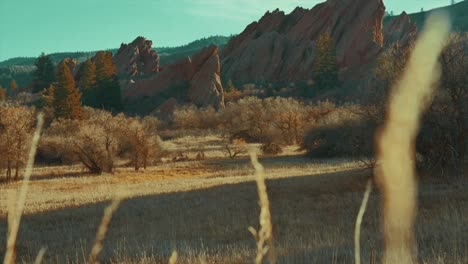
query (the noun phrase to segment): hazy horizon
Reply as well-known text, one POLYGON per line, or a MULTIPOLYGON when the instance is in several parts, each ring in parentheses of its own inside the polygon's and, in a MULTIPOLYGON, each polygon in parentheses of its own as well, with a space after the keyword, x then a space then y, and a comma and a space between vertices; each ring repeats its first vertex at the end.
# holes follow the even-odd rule
MULTIPOLYGON (((173 46, 180 46, 201 38, 216 35, 228 36, 242 32, 248 24, 259 19, 266 11, 278 8, 289 14, 297 5, 306 8, 310 8, 323 1, 311 0, 293 0, 289 1, 275 0, 226 0, 222 2, 215 0, 144 0, 135 1, 123 0, 105 0, 101 1, 87 0, 69 3, 59 0, 43 0, 42 3, 23 0, 5 0, 0 3, 0 9, 10 11, 0 16, 0 62, 15 57, 37 57, 41 52, 50 53, 61 52, 90 51, 114 48, 118 48, 121 43, 129 43, 138 36, 144 36, 152 40, 154 47, 173 46)), ((450 1, 440 0, 414 1, 389 0, 384 1, 388 11, 394 11, 395 15, 405 11, 409 13, 420 11, 421 6, 426 10, 442 6, 450 5, 450 1)))

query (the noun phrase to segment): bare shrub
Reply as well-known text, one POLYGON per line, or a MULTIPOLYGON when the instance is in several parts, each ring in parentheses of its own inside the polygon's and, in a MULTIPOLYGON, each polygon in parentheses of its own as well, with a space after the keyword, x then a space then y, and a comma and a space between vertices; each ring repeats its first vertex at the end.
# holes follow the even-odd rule
POLYGON ((242 92, 233 87, 233 88, 228 91, 227 90, 224 94, 224 98, 226 103, 231 102, 235 102, 241 99, 243 96, 242 92))
POLYGON ((224 144, 224 148, 225 152, 229 158, 233 159, 240 155, 248 153, 247 152, 247 145, 245 140, 241 139, 234 139, 232 142, 232 144, 230 140, 225 140, 224 144))
POLYGON ((275 143, 269 142, 271 143, 264 143, 260 148, 263 154, 270 155, 276 155, 282 153, 282 149, 281 146, 275 143))
POLYGON ((0 108, 0 169, 6 169, 6 180, 18 179, 20 175, 20 170, 24 167, 34 128, 35 120, 34 109, 21 106, 2 104, 0 108), (11 175, 14 169, 14 176, 11 175))
POLYGON ((122 114, 114 116, 110 113, 105 111, 86 108, 85 110, 87 117, 82 120, 58 120, 53 122, 46 133, 46 138, 42 144, 54 144, 60 155, 80 162, 92 173, 112 172, 114 167, 114 160, 120 147, 119 136, 120 129, 125 126, 125 118, 122 114))
POLYGON ((297 100, 290 98, 283 98, 277 97, 275 98, 269 98, 265 100, 266 107, 271 114, 274 127, 278 130, 281 135, 283 142, 290 145, 301 143, 306 125, 313 120, 309 120, 311 107, 305 105, 297 100))
POLYGON ((273 98, 262 99, 255 97, 246 97, 235 103, 232 102, 227 104, 226 108, 222 110, 221 117, 223 121, 220 125, 225 135, 229 135, 231 139, 236 138, 242 138, 248 142, 273 143, 280 145, 285 145, 302 144, 304 133, 308 127, 312 126, 320 119, 334 109, 335 105, 328 103, 320 103, 316 105, 307 104, 296 99, 279 97, 273 98))
POLYGON ((138 171, 141 167, 145 168, 156 163, 162 154, 161 141, 157 134, 157 128, 159 124, 159 120, 153 117, 148 116, 144 118, 134 117, 127 117, 123 114, 113 115, 109 112, 89 108, 85 108, 85 117, 81 120, 65 120, 63 119, 55 120, 47 130, 42 140, 39 153, 42 159, 47 162, 55 160, 68 163, 73 162, 80 162, 92 173, 100 174, 104 172, 108 173, 112 173, 114 168, 114 161, 118 158, 128 159, 129 163, 138 171))
POLYGON ((148 165, 153 165, 157 159, 161 154, 160 140, 157 134, 158 119, 148 116, 142 119, 140 118, 127 118, 125 126, 120 130, 121 154, 125 157, 129 158, 131 163, 137 172, 142 166, 145 170, 148 165))
POLYGON ((262 99, 255 97, 246 97, 235 103, 232 102, 227 104, 226 108, 222 110, 222 125, 223 133, 229 135, 233 136, 237 134, 245 134, 244 140, 250 141, 263 142, 267 138, 271 128, 271 124, 269 121, 269 115, 266 108, 264 106, 262 99))
POLYGON ((174 127, 178 130, 189 130, 194 131, 194 129, 215 130, 220 131, 225 141, 225 146, 227 153, 230 157, 236 156, 236 150, 232 149, 232 143, 236 140, 241 140, 251 143, 261 143, 269 145, 274 144, 278 146, 285 145, 302 145, 305 131, 316 124, 321 118, 334 111, 335 105, 329 102, 320 102, 314 105, 292 98, 272 97, 264 99, 250 96, 246 97, 234 102, 228 102, 225 108, 218 111, 211 107, 205 108, 198 108, 192 105, 182 106, 177 108, 174 114, 174 127))
POLYGON ((177 107, 174 112, 174 124, 177 129, 216 129, 220 122, 218 112, 214 108, 210 106, 205 108, 199 108, 194 105, 186 105, 177 107))

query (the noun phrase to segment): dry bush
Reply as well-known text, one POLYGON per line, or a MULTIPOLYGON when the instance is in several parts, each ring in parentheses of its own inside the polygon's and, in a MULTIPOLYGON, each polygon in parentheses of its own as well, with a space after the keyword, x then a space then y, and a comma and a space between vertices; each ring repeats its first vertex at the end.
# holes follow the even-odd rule
POLYGON ((279 145, 275 143, 264 143, 260 148, 263 154, 268 155, 277 155, 281 153, 282 153, 282 147, 279 145))
POLYGON ((217 111, 212 108, 198 108, 192 105, 185 106, 177 108, 174 114, 174 123, 176 131, 192 131, 201 129, 206 131, 213 129, 220 131, 225 142, 226 153, 232 158, 245 151, 237 150, 231 145, 236 140, 242 140, 249 143, 260 143, 264 144, 265 152, 270 154, 279 153, 282 145, 303 145, 304 133, 310 128, 316 126, 320 120, 336 110, 336 106, 332 103, 328 102, 320 102, 314 105, 292 98, 272 97, 264 99, 256 97, 246 97, 234 102, 229 102, 224 109, 217 111), (276 150, 271 150, 274 145, 276 150))
POLYGON ((297 144, 301 144, 306 125, 311 122, 309 112, 311 111, 311 107, 291 98, 283 98, 277 97, 275 98, 269 98, 265 100, 265 104, 272 116, 272 120, 275 128, 280 132, 283 142, 289 145, 297 144))
POLYGON ((271 115, 268 112, 262 99, 255 97, 248 97, 242 99, 235 103, 228 103, 226 107, 222 112, 222 121, 223 119, 222 127, 224 133, 235 137, 244 133, 246 141, 251 142, 251 141, 262 142, 266 141, 271 134, 271 124, 269 121, 271 115))
POLYGON ((176 129, 216 129, 220 122, 219 115, 217 111, 213 107, 199 108, 194 105, 187 105, 183 106, 180 106, 175 109, 173 116, 174 121, 174 125, 176 129))
POLYGON ((235 103, 228 103, 226 107, 221 114, 223 134, 227 135, 232 139, 241 138, 249 142, 255 142, 267 144, 287 145, 302 144, 302 139, 307 128, 314 125, 320 119, 334 109, 334 105, 327 102, 311 105, 292 98, 281 98, 281 97, 262 99, 255 97, 246 97, 235 103))
POLYGON ((121 154, 122 156, 130 159, 130 164, 134 166, 136 172, 142 167, 145 169, 149 165, 154 165, 158 158, 160 158, 162 152, 161 149, 160 139, 157 134, 157 128, 159 121, 153 117, 148 116, 142 119, 140 118, 127 118, 126 125, 120 131, 120 136, 121 154))
POLYGON ((135 117, 131 118, 121 114, 113 115, 109 112, 89 108, 85 108, 85 118, 81 120, 65 120, 63 119, 55 120, 47 130, 41 142, 39 153, 43 161, 48 162, 56 160, 67 163, 74 162, 81 162, 90 172, 100 174, 103 172, 112 173, 114 168, 114 162, 118 157, 130 160, 128 164, 133 166, 137 172, 141 167, 145 168, 149 165, 153 165, 161 155, 162 151, 160 146, 161 141, 157 134, 157 128, 159 121, 155 118, 151 117, 139 118, 135 117))
POLYGON ((235 88, 233 88, 224 93, 224 97, 225 103, 231 102, 235 102, 241 99, 243 96, 242 92, 241 92, 235 88))
POLYGON ((12 180, 12 171, 15 171, 13 179, 18 179, 21 170, 25 164, 30 143, 34 128, 35 120, 34 109, 21 106, 2 104, 0 108, 0 169, 6 169, 6 180, 12 180))
POLYGON ((119 141, 120 131, 126 125, 125 118, 122 114, 114 116, 110 113, 105 111, 86 108, 86 112, 87 118, 80 120, 58 120, 54 121, 46 132, 41 144, 42 145, 52 144, 58 151, 60 156, 68 158, 68 159, 81 162, 90 172, 99 174, 103 172, 112 172, 114 167, 114 160, 120 147, 119 141))
POLYGON ((312 128, 307 132, 304 138, 304 146, 310 156, 317 158, 327 158, 344 157, 361 158, 365 165, 372 166, 374 160, 368 158, 373 157, 374 151, 373 140, 377 125, 360 113, 365 110, 360 106, 356 105, 346 105, 337 109, 331 113, 325 116, 312 128))
POLYGON ((240 155, 246 154, 248 150, 248 147, 245 140, 241 139, 235 139, 231 141, 230 139, 226 139, 224 140, 224 144, 223 146, 226 154, 229 158, 233 159, 240 155))

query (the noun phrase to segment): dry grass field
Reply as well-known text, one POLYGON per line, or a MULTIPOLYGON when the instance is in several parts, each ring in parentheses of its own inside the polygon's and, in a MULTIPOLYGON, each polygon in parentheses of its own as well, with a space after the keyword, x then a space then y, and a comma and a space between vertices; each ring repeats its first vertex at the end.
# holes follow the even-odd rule
MULTIPOLYGON (((103 263, 167 263, 174 248, 179 254, 178 263, 252 263, 256 251, 255 240, 247 230, 249 226, 258 227, 259 206, 253 168, 245 155, 233 160, 224 157, 220 138, 214 136, 178 138, 165 143, 168 150, 175 152, 184 150, 192 160, 200 149, 186 149, 187 141, 205 150, 207 159, 164 163, 140 173, 121 167, 115 173, 98 176, 84 174, 79 167, 36 168, 31 181, 17 244, 17 259, 19 263, 32 263, 40 248, 47 247, 44 263, 84 263, 87 259, 105 208, 116 195, 125 198, 112 219, 101 256, 103 263)), ((359 162, 342 160, 312 160, 291 147, 280 156, 261 157, 260 161, 265 167, 270 200, 274 235, 279 263, 354 263, 353 230, 366 182, 373 172, 361 168, 359 162)), ((468 263, 468 184, 467 180, 447 181, 441 180, 421 180, 419 191, 419 212, 416 227, 420 263, 468 263)), ((372 254, 378 264, 382 253, 382 241, 379 224, 380 196, 375 190, 371 195, 362 225, 361 244, 364 263, 369 263, 372 254)), ((21 186, 18 182, 0 186, 1 225, 0 256, 5 253, 7 193, 21 186)))

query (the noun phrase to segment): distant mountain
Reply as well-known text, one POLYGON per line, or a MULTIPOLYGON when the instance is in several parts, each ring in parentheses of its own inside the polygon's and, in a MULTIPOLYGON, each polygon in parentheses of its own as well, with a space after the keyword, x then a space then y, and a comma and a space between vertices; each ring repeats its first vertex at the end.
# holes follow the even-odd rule
MULTIPOLYGON (((468 1, 461 1, 453 5, 438 8, 422 12, 415 13, 409 14, 412 21, 416 23, 418 29, 422 29, 425 20, 427 16, 430 12, 439 11, 444 11, 449 13, 452 21, 453 30, 460 31, 468 31, 468 1)), ((384 24, 396 16, 388 16, 384 20, 384 24)))
MULTIPOLYGON (((199 51, 203 48, 212 45, 217 45, 221 47, 227 44, 231 37, 221 36, 211 36, 211 37, 199 39, 185 45, 177 47, 167 47, 153 48, 160 54, 161 60, 161 64, 163 65, 169 62, 172 62, 184 57, 189 56, 199 51)), ((97 51, 91 51, 87 52, 62 52, 49 54, 53 62, 57 63, 66 58, 76 59, 78 63, 94 56, 97 51)), ((0 62, 0 68, 3 68, 13 66, 33 66, 36 59, 35 57, 16 57, 0 62)), ((119 49, 108 49, 108 51, 114 53, 119 49)))

